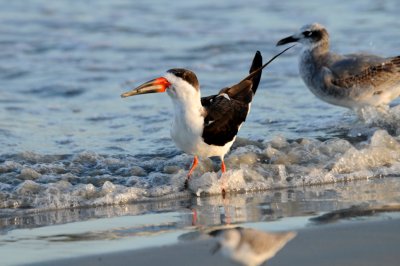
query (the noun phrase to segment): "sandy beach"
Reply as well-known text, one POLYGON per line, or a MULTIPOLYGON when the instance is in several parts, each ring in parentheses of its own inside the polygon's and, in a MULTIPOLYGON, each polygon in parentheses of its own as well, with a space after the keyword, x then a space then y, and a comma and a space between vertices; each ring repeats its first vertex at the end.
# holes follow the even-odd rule
MULTIPOLYGON (((313 226, 299 230, 297 236, 290 242, 273 258, 266 264, 271 266, 286 265, 309 266, 315 265, 324 266, 346 265, 353 266, 398 265, 400 258, 398 247, 400 240, 400 219, 391 219, 374 221, 368 220, 348 221, 336 224, 313 226)), ((87 266, 96 265, 221 265, 234 265, 219 254, 211 255, 210 251, 215 243, 215 239, 207 239, 176 244, 154 248, 91 256, 34 264, 29 265, 83 265, 87 266)))

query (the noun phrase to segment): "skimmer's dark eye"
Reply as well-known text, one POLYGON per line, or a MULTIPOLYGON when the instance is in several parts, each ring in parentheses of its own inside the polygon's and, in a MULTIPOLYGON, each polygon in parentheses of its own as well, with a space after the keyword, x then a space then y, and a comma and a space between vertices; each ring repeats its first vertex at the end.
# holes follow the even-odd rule
POLYGON ((311 31, 305 31, 301 33, 306 37, 310 37, 311 36, 313 32, 311 31))

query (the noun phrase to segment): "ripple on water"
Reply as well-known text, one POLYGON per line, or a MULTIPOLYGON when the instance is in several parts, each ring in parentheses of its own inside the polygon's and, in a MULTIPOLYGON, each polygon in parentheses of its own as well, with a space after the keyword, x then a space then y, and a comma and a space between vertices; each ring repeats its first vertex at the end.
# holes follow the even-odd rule
POLYGON ((23 92, 26 93, 31 94, 40 97, 55 97, 68 98, 77 97, 83 94, 86 90, 82 87, 70 86, 62 84, 51 84, 53 85, 48 85, 42 86, 25 91, 23 92))
POLYGON ((98 115, 97 115, 86 118, 87 121, 94 122, 99 122, 110 121, 115 119, 119 117, 119 115, 109 114, 100 114, 98 115))

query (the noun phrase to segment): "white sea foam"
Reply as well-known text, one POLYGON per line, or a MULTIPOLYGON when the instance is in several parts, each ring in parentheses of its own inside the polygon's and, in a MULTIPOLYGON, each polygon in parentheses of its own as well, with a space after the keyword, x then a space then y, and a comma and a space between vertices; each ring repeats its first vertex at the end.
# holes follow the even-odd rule
POLYGON ((288 142, 283 137, 278 137, 270 142, 266 142, 263 150, 250 146, 241 147, 227 156, 228 168, 233 162, 237 169, 227 172, 219 181, 214 174, 211 182, 209 172, 198 177, 191 187, 197 194, 204 192, 212 194, 221 192, 216 188, 217 184, 222 188, 224 179, 227 191, 235 191, 242 190, 247 191, 260 190, 284 187, 330 183, 360 179, 366 179, 386 175, 400 175, 400 144, 398 138, 393 137, 383 130, 379 130, 374 133, 369 141, 354 144, 342 139, 334 139, 326 141, 320 141, 313 139, 302 139, 298 141, 288 142))
MULTIPOLYGON (((384 176, 400 176, 400 141, 398 136, 392 136, 386 130, 377 129, 365 140, 351 142, 341 138, 334 138, 323 141, 309 138, 288 141, 284 136, 276 136, 271 141, 256 142, 243 139, 239 139, 236 146, 226 157, 227 172, 223 176, 219 170, 219 161, 202 158, 189 183, 189 192, 183 190, 183 183, 192 159, 189 155, 184 154, 165 156, 156 155, 144 158, 122 155, 109 156, 91 152, 83 152, 75 155, 55 156, 26 152, 5 157, 0 165, 0 208, 60 209, 81 206, 97 206, 115 204, 121 204, 158 199, 186 197, 191 193, 201 196, 209 194, 220 194, 223 187, 228 193, 245 192, 347 181, 384 176)), ((370 131, 367 127, 363 132, 370 131)))

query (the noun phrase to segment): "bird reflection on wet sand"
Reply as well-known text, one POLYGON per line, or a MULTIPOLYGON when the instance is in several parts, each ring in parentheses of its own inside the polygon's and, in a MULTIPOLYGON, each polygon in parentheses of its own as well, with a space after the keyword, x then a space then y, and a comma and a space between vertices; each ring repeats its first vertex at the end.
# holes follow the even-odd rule
POLYGON ((219 251, 226 257, 227 257, 234 261, 246 266, 257 266, 262 264, 266 261, 271 258, 291 240, 296 236, 296 232, 279 232, 273 233, 260 231, 249 228, 235 227, 237 228, 231 228, 212 231, 209 235, 216 237, 218 241, 217 245, 212 249, 212 253, 214 254, 219 251))

